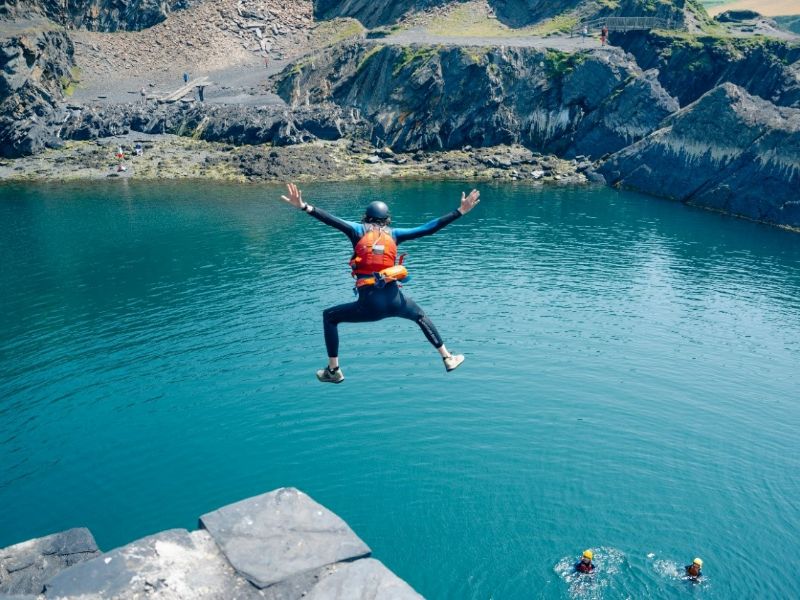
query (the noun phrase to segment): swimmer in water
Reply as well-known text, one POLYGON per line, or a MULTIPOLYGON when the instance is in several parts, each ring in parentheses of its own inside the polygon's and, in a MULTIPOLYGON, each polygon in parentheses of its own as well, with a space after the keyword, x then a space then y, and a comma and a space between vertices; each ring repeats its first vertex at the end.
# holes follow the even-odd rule
POLYGON ((687 578, 692 580, 697 581, 702 577, 702 573, 703 561, 699 558, 695 558, 692 563, 692 564, 685 567, 685 570, 687 578))
POLYGON ((583 553, 580 561, 575 564, 575 570, 580 573, 584 573, 588 574, 594 572, 595 566, 592 561, 593 559, 593 552, 587 548, 583 553))

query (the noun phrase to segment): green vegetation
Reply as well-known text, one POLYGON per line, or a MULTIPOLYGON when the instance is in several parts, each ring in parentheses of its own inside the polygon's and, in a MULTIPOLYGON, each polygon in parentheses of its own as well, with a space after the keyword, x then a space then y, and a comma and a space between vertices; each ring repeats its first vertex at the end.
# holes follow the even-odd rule
MULTIPOLYGON (((550 19, 537 24, 521 28, 511 28, 502 23, 492 14, 487 11, 486 4, 482 2, 471 1, 457 4, 443 14, 438 15, 422 25, 429 34, 452 37, 484 37, 501 38, 548 35, 560 32, 568 32, 580 21, 577 13, 569 11, 550 19)), ((612 3, 618 0, 603 0, 612 3)))
POLYGON ((81 74, 81 69, 76 66, 71 68, 69 76, 64 75, 59 78, 59 83, 65 96, 69 97, 72 95, 80 82, 81 74))
POLYGON ((337 18, 332 20, 320 22, 312 31, 311 40, 312 46, 318 48, 334 45, 348 39, 360 37, 367 31, 358 20, 350 18, 337 18))
POLYGON ((402 48, 402 54, 401 59, 393 69, 393 75, 397 75, 407 67, 415 63, 419 63, 416 68, 422 66, 428 62, 433 56, 437 54, 440 48, 439 46, 434 46, 414 47, 406 46, 402 48))
POLYGON ((470 59, 473 63, 478 64, 482 64, 486 58, 491 48, 485 47, 461 47, 460 49, 461 53, 470 59))
POLYGON ((385 46, 376 44, 366 52, 359 62, 356 68, 356 73, 360 73, 370 60, 375 55, 385 48, 385 46))
POLYGON ((559 78, 571 72, 586 60, 586 54, 582 52, 573 53, 549 49, 545 51, 544 64, 545 70, 549 78, 559 78))

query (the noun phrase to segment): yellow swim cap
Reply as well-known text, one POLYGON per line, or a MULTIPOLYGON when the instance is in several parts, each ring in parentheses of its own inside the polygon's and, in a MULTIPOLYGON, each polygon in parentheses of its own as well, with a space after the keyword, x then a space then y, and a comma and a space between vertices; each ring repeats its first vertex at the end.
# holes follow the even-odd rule
POLYGON ((696 558, 693 560, 693 564, 698 565, 696 566, 701 567, 703 566, 703 562, 701 558, 696 558))
POLYGON ((593 558, 593 552, 590 550, 585 550, 583 553, 583 557, 587 558, 590 560, 594 559, 593 558))

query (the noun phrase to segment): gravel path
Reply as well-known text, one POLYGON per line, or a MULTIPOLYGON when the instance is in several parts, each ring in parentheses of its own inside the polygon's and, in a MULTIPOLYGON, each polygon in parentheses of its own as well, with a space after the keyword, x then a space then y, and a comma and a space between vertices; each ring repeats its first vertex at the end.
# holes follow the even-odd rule
POLYGON ((457 46, 522 47, 545 48, 571 52, 601 47, 599 38, 595 37, 584 38, 580 36, 559 35, 543 37, 537 36, 481 37, 459 36, 446 36, 433 34, 423 29, 419 28, 403 31, 386 37, 380 40, 384 43, 395 45, 411 45, 415 44, 428 45, 453 45, 457 46))

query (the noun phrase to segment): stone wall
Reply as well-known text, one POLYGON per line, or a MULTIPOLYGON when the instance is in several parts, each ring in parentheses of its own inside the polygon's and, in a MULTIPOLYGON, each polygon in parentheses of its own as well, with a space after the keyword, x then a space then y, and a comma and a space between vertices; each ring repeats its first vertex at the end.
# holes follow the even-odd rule
POLYGON ((0 549, 0 597, 77 600, 144 598, 166 600, 238 599, 295 600, 418 600, 422 597, 371 555, 371 550, 343 520, 300 491, 292 488, 283 488, 223 507, 200 517, 198 531, 174 529, 152 535, 105 553, 100 553, 88 529, 77 529, 0 549))

